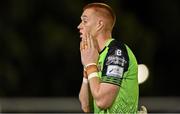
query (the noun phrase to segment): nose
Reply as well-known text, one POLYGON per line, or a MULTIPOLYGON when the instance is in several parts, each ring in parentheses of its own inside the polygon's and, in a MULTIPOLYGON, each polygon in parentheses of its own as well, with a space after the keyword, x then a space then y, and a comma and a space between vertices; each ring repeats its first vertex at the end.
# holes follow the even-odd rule
POLYGON ((81 23, 80 23, 77 28, 80 29, 81 29, 81 23))

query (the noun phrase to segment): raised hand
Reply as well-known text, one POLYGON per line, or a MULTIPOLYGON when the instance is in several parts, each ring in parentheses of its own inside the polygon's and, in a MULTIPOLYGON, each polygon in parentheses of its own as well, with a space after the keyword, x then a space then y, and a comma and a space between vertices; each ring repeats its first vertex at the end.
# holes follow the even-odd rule
POLYGON ((85 38, 83 39, 82 40, 80 43, 81 60, 83 65, 86 65, 90 63, 97 63, 99 55, 97 46, 95 45, 98 43, 96 43, 94 38, 91 36, 93 35, 87 34, 85 38))

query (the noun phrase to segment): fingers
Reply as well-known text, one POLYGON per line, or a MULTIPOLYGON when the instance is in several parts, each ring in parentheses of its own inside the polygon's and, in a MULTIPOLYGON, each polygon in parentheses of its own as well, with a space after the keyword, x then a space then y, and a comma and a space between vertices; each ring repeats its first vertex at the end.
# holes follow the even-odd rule
POLYGON ((87 49, 87 40, 86 39, 82 39, 82 41, 80 43, 80 50, 83 51, 85 49, 87 49))
POLYGON ((84 48, 82 40, 80 43, 80 50, 81 52, 84 48))
POLYGON ((92 48, 95 48, 94 42, 94 38, 93 40, 92 35, 90 35, 90 44, 92 48))
POLYGON ((84 44, 85 42, 85 49, 89 48, 88 47, 88 44, 87 39, 86 37, 84 44))
POLYGON ((87 49, 88 46, 87 41, 87 35, 86 37, 82 39, 83 43, 84 49, 87 49))
POLYGON ((80 49, 81 51, 85 49, 95 48, 95 45, 94 40, 91 34, 87 34, 85 38, 84 37, 80 43, 80 49))
POLYGON ((88 33, 86 39, 87 37, 87 48, 91 48, 91 40, 90 42, 91 38, 91 35, 89 34, 88 33))

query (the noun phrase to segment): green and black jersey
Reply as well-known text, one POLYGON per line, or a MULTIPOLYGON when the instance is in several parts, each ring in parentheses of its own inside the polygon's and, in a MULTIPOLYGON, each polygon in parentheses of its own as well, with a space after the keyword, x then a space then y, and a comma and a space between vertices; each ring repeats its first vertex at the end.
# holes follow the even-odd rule
POLYGON ((98 62, 98 67, 99 71, 98 75, 101 80, 101 83, 108 83, 116 85, 120 87, 119 92, 111 107, 105 110, 102 110, 98 108, 95 102, 94 103, 94 112, 97 113, 135 113, 137 112, 139 91, 138 86, 138 76, 137 78, 138 72, 138 67, 136 59, 134 55, 128 46, 111 38, 107 42, 105 47, 100 53, 99 59, 98 62))

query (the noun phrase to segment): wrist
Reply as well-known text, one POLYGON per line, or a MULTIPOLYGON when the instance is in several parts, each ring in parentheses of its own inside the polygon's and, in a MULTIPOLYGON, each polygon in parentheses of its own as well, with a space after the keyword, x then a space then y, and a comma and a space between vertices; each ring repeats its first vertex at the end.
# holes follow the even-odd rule
POLYGON ((87 79, 88 77, 86 70, 84 68, 83 73, 83 78, 87 79))
POLYGON ((92 72, 94 73, 90 73, 88 76, 88 80, 89 80, 95 77, 98 77, 98 72, 92 72))
POLYGON ((85 70, 88 80, 92 79, 90 78, 98 77, 98 68, 96 64, 97 63, 90 63, 86 65, 84 69, 85 69, 84 72, 85 70))
POLYGON ((92 65, 96 65, 97 67, 97 64, 92 62, 92 63, 85 64, 84 66, 85 70, 86 68, 92 65))
POLYGON ((98 72, 98 69, 96 64, 89 64, 85 69, 85 70, 88 78, 88 75, 94 72, 98 72))
POLYGON ((88 84, 88 79, 84 77, 83 78, 83 82, 84 84, 88 84))

